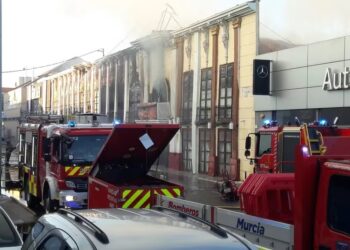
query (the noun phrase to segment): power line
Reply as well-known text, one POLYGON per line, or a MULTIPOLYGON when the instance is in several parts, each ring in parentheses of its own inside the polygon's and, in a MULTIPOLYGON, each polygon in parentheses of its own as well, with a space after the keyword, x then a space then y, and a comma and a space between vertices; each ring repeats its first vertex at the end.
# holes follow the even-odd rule
MULTIPOLYGON (((60 64, 68 62, 74 59, 75 58, 73 58, 66 60, 57 62, 44 65, 40 66, 38 66, 30 68, 26 68, 14 70, 2 71, 3 75, 5 73, 12 73, 23 72, 23 71, 39 69, 48 67, 58 65, 56 64, 60 64)), ((104 58, 104 50, 102 47, 101 49, 97 49, 86 53, 79 56, 77 57, 82 57, 86 56, 95 52, 102 52, 104 58)))

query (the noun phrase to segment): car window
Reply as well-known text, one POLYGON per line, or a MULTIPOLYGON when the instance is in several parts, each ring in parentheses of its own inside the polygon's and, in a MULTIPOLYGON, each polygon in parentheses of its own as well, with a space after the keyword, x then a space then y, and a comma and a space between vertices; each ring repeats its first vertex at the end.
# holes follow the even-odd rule
POLYGON ((0 211, 0 247, 3 247, 16 246, 20 244, 20 240, 18 238, 15 228, 13 228, 10 221, 6 218, 4 214, 0 211))
POLYGON ((40 223, 39 222, 35 224, 33 228, 31 233, 32 239, 36 239, 43 230, 44 228, 44 226, 40 223))
POLYGON ((55 235, 52 235, 46 239, 37 249, 40 250, 71 250, 71 249, 67 243, 62 239, 59 237, 55 235))
POLYGON ((38 237, 43 230, 44 229, 44 225, 39 222, 37 222, 33 227, 30 234, 26 239, 24 243, 23 248, 25 249, 29 248, 29 247, 34 240, 38 237))

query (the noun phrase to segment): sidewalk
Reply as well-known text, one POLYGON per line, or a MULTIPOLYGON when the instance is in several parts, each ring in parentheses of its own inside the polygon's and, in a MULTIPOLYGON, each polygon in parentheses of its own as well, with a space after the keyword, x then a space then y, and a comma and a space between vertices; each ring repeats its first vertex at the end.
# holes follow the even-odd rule
POLYGON ((229 201, 222 199, 221 195, 218 190, 218 184, 222 181, 222 177, 212 177, 207 175, 201 174, 194 174, 191 172, 174 170, 172 169, 167 169, 161 166, 156 172, 156 168, 152 168, 149 173, 152 176, 163 179, 167 181, 175 183, 183 186, 185 191, 184 192, 184 198, 188 200, 205 204, 236 209, 239 207, 239 202, 229 201))

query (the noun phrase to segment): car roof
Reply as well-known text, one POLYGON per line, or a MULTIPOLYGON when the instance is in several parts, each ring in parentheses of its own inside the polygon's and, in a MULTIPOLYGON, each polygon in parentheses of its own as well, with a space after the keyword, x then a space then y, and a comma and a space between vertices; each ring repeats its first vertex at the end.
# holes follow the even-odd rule
POLYGON ((47 215, 61 217, 61 220, 67 219, 87 235, 90 241, 95 245, 97 249, 167 249, 248 249, 253 246, 239 237, 236 237, 215 226, 211 227, 208 223, 173 211, 149 209, 121 209, 111 208, 109 209, 97 209, 77 210, 76 213, 88 220, 95 226, 105 234, 108 239, 109 243, 105 244, 94 228, 89 227, 89 224, 79 223, 81 219, 73 218, 68 213, 47 215))

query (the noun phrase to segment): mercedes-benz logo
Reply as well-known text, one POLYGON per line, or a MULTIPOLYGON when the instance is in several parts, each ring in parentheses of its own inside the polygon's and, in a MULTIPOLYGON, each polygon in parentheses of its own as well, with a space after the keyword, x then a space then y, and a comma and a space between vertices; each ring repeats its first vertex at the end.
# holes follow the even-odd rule
POLYGON ((261 78, 266 78, 268 76, 269 72, 268 67, 265 65, 261 65, 257 68, 256 72, 258 77, 261 78))

